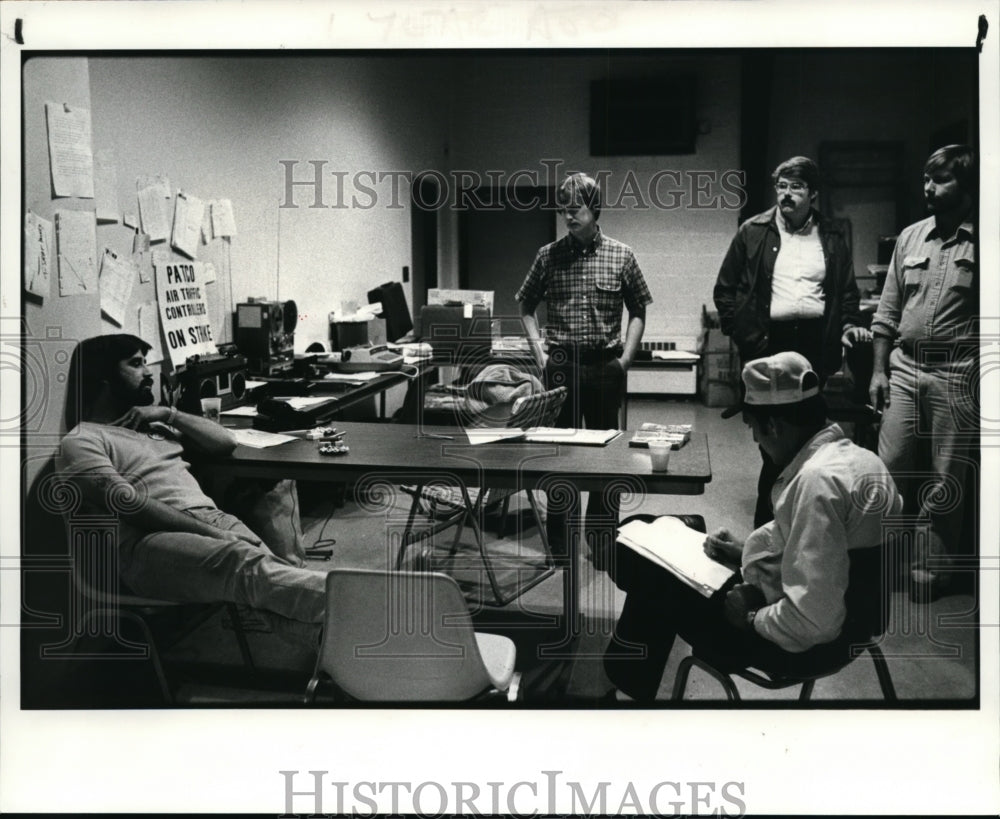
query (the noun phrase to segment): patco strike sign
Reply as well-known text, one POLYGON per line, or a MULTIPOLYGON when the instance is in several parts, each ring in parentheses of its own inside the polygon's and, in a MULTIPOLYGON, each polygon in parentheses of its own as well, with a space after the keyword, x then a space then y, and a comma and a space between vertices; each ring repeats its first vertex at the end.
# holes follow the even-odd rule
POLYGON ((156 265, 156 285, 159 311, 164 337, 171 362, 176 367, 184 364, 189 356, 215 354, 217 350, 209 318, 204 286, 204 264, 197 262, 169 262, 156 265))

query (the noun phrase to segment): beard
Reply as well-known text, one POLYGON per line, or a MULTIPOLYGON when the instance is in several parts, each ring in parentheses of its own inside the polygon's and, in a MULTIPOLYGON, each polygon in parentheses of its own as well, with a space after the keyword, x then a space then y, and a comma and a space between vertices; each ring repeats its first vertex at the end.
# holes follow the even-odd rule
POLYGON ((115 400, 122 408, 126 410, 136 406, 148 406, 154 403, 155 399, 152 389, 153 382, 151 380, 143 381, 138 387, 132 388, 128 388, 121 384, 117 384, 111 389, 115 400))

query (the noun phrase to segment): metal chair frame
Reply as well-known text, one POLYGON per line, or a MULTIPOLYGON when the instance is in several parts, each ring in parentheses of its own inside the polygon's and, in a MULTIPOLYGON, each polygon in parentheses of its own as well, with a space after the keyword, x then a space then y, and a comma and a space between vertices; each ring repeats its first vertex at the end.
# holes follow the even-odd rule
MULTIPOLYGON (((543 546, 544 568, 532 579, 518 586, 514 594, 505 595, 498 582, 492 560, 483 537, 483 519, 486 506, 502 502, 499 537, 504 537, 509 504, 513 490, 501 490, 502 498, 486 501, 491 491, 486 487, 482 488, 473 503, 467 488, 461 484, 462 507, 423 533, 423 537, 430 537, 456 524, 456 533, 451 545, 448 556, 453 558, 467 520, 475 535, 477 547, 485 568, 493 600, 482 601, 484 605, 503 607, 551 576, 557 567, 552 554, 536 497, 530 488, 525 491, 543 546)), ((541 393, 521 398, 514 402, 506 427, 547 426, 555 422, 567 393, 565 387, 558 387, 541 393)), ((415 487, 403 538, 397 554, 396 569, 402 568, 406 552, 415 539, 411 533, 425 485, 421 483, 415 487)))
POLYGON ((807 676, 774 676, 750 668, 746 668, 728 673, 721 671, 705 659, 694 654, 685 657, 679 665, 672 693, 672 700, 683 700, 690 672, 693 667, 698 667, 721 684, 729 701, 740 701, 741 697, 732 677, 736 676, 762 688, 770 690, 780 690, 798 685, 802 686, 798 700, 802 702, 810 701, 816 680, 836 674, 857 657, 866 652, 871 656, 883 697, 886 702, 897 702, 897 697, 885 657, 876 641, 852 646, 852 659, 847 663, 830 670, 807 676))

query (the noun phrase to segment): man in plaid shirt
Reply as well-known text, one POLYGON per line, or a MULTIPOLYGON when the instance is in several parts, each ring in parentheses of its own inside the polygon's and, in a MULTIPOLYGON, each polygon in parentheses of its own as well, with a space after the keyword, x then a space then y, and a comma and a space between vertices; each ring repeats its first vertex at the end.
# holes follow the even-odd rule
MULTIPOLYGON (((541 247, 516 297, 534 356, 545 374, 548 389, 566 385, 568 395, 556 424, 566 428, 617 429, 626 373, 634 358, 644 332, 646 307, 653 300, 631 248, 603 234, 598 224, 601 207, 601 189, 594 179, 578 172, 569 176, 557 191, 557 200, 569 232, 564 238, 541 247), (546 342, 541 339, 536 312, 543 299, 547 308, 546 342), (623 305, 629 314, 624 340, 621 335, 623 305)), ((603 569, 613 548, 618 515, 618 492, 611 490, 606 498, 592 492, 588 503, 586 527, 593 562, 603 569)), ((557 553, 566 554, 566 513, 579 506, 578 492, 567 492, 569 504, 557 503, 550 497, 547 531, 551 546, 557 553)))

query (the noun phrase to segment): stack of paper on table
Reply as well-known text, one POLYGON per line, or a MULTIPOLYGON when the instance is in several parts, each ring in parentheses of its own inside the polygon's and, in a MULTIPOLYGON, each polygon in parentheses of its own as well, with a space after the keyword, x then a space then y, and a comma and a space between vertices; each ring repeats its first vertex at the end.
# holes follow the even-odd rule
POLYGON ((647 447, 651 440, 669 442, 674 450, 684 445, 690 438, 693 425, 687 424, 658 424, 646 422, 641 425, 629 442, 629 447, 647 447))
POLYGON ((474 428, 465 430, 470 444, 491 443, 504 440, 512 440, 536 443, 545 443, 602 446, 621 435, 621 430, 598 430, 540 427, 533 427, 524 430, 516 428, 474 428))
POLYGON ((650 523, 635 519, 618 530, 618 541, 671 572, 681 580, 706 597, 710 597, 734 574, 733 570, 709 558, 704 551, 705 534, 688 527, 675 517, 663 516, 650 523))
POLYGON ((700 359, 700 355, 689 351, 667 350, 659 350, 651 352, 651 357, 657 360, 696 364, 700 359))
POLYGON ((621 435, 621 431, 616 429, 602 430, 556 428, 548 427, 534 427, 525 430, 525 440, 532 442, 585 445, 602 446, 621 435))

